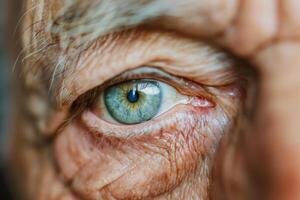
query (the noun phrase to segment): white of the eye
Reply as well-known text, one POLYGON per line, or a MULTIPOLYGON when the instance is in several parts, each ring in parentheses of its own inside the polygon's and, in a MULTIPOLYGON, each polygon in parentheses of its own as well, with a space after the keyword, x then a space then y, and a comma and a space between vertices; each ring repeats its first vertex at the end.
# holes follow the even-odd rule
POLYGON ((189 100, 189 97, 180 93, 173 87, 163 82, 157 81, 159 82, 162 94, 162 99, 160 108, 157 114, 154 118, 157 117, 166 112, 175 106, 179 104, 188 104, 189 100))
POLYGON ((139 86, 138 90, 146 94, 151 95, 155 95, 159 94, 160 91, 159 88, 152 86, 144 87, 146 86, 139 86))

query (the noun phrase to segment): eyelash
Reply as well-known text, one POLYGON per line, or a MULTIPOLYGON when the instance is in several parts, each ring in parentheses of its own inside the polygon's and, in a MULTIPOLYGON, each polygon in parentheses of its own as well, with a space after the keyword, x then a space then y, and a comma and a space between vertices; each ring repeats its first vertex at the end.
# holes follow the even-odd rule
POLYGON ((195 124, 195 121, 199 119, 196 117, 196 113, 190 109, 186 109, 186 104, 184 109, 180 109, 180 111, 172 112, 170 113, 168 112, 163 115, 165 115, 164 120, 155 119, 139 124, 126 126, 117 124, 112 124, 103 120, 100 120, 96 115, 91 112, 84 112, 81 117, 81 119, 85 125, 95 136, 103 134, 107 136, 122 138, 127 138, 141 135, 145 135, 149 133, 157 133, 161 132, 161 130, 165 129, 169 126, 173 126, 174 124, 183 126, 187 126, 190 124, 195 124), (122 127, 122 129, 119 128, 122 127))
POLYGON ((84 94, 78 97, 76 101, 72 105, 70 111, 70 115, 69 119, 74 119, 86 110, 92 108, 95 104, 101 93, 107 88, 113 85, 121 83, 127 81, 141 79, 151 79, 161 81, 172 86, 179 92, 184 95, 201 99, 205 99, 213 104, 214 102, 214 96, 207 90, 205 86, 191 81, 183 78, 171 75, 156 68, 150 67, 141 67, 127 72, 126 72, 114 78, 95 88, 88 91, 84 94))

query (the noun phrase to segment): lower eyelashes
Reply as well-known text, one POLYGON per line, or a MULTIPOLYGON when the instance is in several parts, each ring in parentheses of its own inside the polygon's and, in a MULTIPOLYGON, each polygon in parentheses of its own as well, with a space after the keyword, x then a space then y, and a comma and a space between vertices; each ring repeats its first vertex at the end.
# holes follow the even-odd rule
POLYGON ((197 99, 191 99, 189 103, 185 105, 181 104, 177 105, 171 109, 167 112, 153 119, 143 123, 130 125, 114 124, 100 118, 92 111, 86 111, 82 113, 81 118, 86 127, 93 133, 101 135, 114 137, 121 138, 126 138, 150 135, 154 136, 156 133, 165 132, 170 132, 170 127, 176 127, 175 129, 187 130, 195 126, 199 123, 206 121, 209 114, 213 105, 208 103, 201 103, 205 100, 197 99), (202 106, 205 105, 205 107, 202 106))

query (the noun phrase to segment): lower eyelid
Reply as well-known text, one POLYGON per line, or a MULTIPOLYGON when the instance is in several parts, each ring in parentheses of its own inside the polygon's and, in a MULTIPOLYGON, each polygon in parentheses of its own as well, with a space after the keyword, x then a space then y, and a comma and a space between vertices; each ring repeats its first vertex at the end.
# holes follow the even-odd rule
MULTIPOLYGON (((82 120, 87 127, 89 129, 94 133, 98 135, 102 135, 121 138, 128 138, 133 137, 150 134, 156 132, 157 132, 161 129, 171 124, 175 124, 176 119, 180 118, 184 118, 188 121, 188 114, 186 117, 186 113, 178 113, 180 112, 174 113, 177 117, 171 116, 172 117, 167 117, 167 113, 164 115, 166 115, 164 120, 153 119, 144 123, 135 125, 120 125, 112 124, 101 119, 92 113, 87 111, 87 112, 83 113, 82 118, 82 120)), ((191 117, 191 119, 189 121, 193 119, 191 117)))
POLYGON ((95 136, 102 135, 114 137, 123 138, 135 137, 154 133, 158 132, 162 129, 172 126, 180 122, 184 121, 192 124, 202 116, 206 116, 204 114, 210 110, 207 110, 214 107, 214 105, 206 100, 198 99, 190 99, 188 105, 180 104, 175 106, 165 113, 162 114, 158 117, 146 122, 139 124, 133 125, 129 125, 113 124, 104 120, 100 118, 92 111, 88 110, 82 113, 81 118, 83 123, 89 131, 95 134, 95 136))

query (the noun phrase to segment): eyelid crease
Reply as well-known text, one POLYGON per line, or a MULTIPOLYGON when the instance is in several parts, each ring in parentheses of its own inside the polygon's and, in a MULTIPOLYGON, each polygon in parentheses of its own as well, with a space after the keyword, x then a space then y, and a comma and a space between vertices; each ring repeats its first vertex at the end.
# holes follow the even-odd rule
POLYGON ((105 83, 104 83, 102 88, 106 88, 112 85, 120 83, 126 81, 128 81, 136 79, 152 79, 164 82, 172 86, 179 92, 184 95, 190 96, 201 97, 205 94, 205 97, 209 98, 213 98, 207 90, 205 90, 205 85, 200 84, 175 75, 172 75, 156 67, 150 66, 143 66, 141 67, 127 71, 119 75, 105 83))

